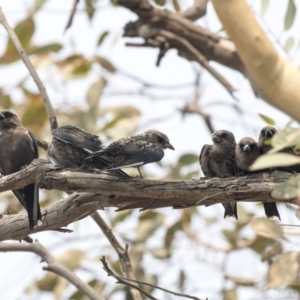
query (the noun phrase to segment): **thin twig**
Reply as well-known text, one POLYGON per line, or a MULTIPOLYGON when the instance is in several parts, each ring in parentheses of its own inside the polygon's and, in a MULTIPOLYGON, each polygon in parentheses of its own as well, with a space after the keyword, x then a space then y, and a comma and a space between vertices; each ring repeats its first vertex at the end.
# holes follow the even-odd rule
POLYGON ((8 23, 3 12, 1 6, 0 8, 0 22, 5 28, 8 34, 16 48, 20 56, 31 75, 36 84, 39 91, 43 100, 45 108, 46 109, 50 124, 52 130, 53 129, 54 129, 58 127, 58 126, 55 114, 51 103, 47 93, 46 89, 34 67, 31 62, 22 45, 19 39, 13 30, 8 23))
MULTIPOLYGON (((196 297, 185 294, 177 293, 160 287, 149 283, 139 281, 126 278, 123 277, 115 274, 108 266, 107 262, 106 261, 104 256, 102 259, 100 259, 103 265, 103 269, 107 272, 108 276, 111 276, 118 280, 121 284, 122 283, 126 285, 129 285, 128 281, 133 282, 139 283, 140 285, 144 285, 152 287, 163 291, 167 293, 169 293, 173 295, 187 298, 197 300, 201 300, 201 299, 196 297)), ((156 299, 142 290, 141 291, 141 292, 148 296, 151 299, 156 299)))
POLYGON ((31 244, 24 244, 10 243, 8 244, 4 243, 0 243, 0 252, 16 251, 17 252, 32 252, 38 255, 42 258, 42 262, 46 262, 47 266, 43 267, 43 270, 52 272, 64 278, 73 285, 85 295, 90 299, 95 300, 105 300, 97 294, 93 288, 86 283, 81 280, 75 273, 71 271, 57 261, 50 253, 46 248, 36 241, 35 243, 31 244))
POLYGON ((70 28, 73 22, 74 17, 77 7, 78 4, 80 0, 74 0, 70 14, 70 16, 69 17, 65 28, 64 31, 65 32, 70 28))
POLYGON ((45 141, 39 138, 35 137, 35 141, 36 140, 38 146, 46 151, 47 151, 48 147, 48 143, 45 141))
POLYGON ((235 90, 232 85, 228 82, 226 78, 224 77, 210 65, 208 61, 204 55, 189 42, 185 39, 173 33, 166 30, 157 30, 157 34, 165 37, 170 40, 174 40, 184 46, 194 57, 197 62, 201 65, 214 77, 225 87, 228 92, 232 95, 235 90))
MULTIPOLYGON (((108 226, 101 216, 96 210, 95 212, 94 212, 90 215, 97 224, 101 229, 104 234, 107 238, 111 245, 115 250, 119 256, 121 263, 123 271, 125 272, 126 278, 136 280, 133 269, 132 264, 126 248, 125 250, 114 235, 111 228, 108 226)), ((142 300, 141 294, 134 288, 132 288, 131 291, 132 296, 134 300, 142 300)), ((138 285, 134 285, 135 287, 137 286, 138 288, 138 285)))
POLYGON ((182 12, 179 14, 184 17, 191 20, 191 21, 195 21, 200 18, 204 16, 206 13, 206 9, 208 0, 194 0, 194 2, 193 6, 182 12))

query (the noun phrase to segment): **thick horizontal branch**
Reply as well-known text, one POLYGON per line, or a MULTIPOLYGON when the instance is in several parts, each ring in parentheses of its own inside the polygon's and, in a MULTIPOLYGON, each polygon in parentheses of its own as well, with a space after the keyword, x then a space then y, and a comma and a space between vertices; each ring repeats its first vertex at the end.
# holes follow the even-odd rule
MULTIPOLYGON (((33 163, 17 173, 0 178, 0 192, 12 189, 20 188, 37 180, 41 189, 54 189, 74 193, 66 198, 42 210, 43 225, 35 227, 34 232, 57 229, 66 226, 71 223, 87 216, 97 209, 102 209, 106 207, 115 207, 119 210, 138 208, 142 209, 168 207, 181 208, 198 205, 209 205, 237 201, 248 201, 252 202, 263 201, 274 201, 270 194, 278 184, 296 175, 286 172, 260 173, 239 177, 216 178, 185 181, 172 181, 146 180, 138 178, 126 178, 90 173, 80 173, 63 170, 55 170, 52 165, 41 159, 36 159, 33 163)), ((19 240, 29 235, 27 213, 9 216, 4 215, 0 220, 0 241, 11 239, 19 240)))
MULTIPOLYGON (((183 15, 164 9, 164 10, 154 7, 146 0, 118 0, 119 4, 127 8, 137 14, 139 18, 137 21, 128 23, 124 29, 124 36, 129 37, 141 37, 142 27, 146 25, 158 30, 165 30, 175 34, 183 38, 187 41, 207 58, 207 60, 212 60, 233 69, 242 72, 244 75, 244 69, 233 43, 210 31, 194 23, 183 15)), ((196 58, 188 52, 181 43, 177 43, 173 40, 167 40, 170 48, 176 48, 180 54, 190 60, 194 60, 196 58)), ((154 37, 146 40, 148 44, 153 43, 153 47, 160 47, 159 43, 153 42, 154 37)), ((160 39, 158 36, 158 42, 160 39)))

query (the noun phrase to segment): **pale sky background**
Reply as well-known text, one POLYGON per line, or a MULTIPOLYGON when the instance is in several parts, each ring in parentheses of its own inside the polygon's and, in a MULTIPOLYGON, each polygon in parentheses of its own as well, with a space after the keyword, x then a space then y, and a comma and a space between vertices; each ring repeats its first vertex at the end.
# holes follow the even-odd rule
MULTIPOLYGON (((121 75, 109 75, 110 79, 101 101, 103 106, 112 106, 127 103, 138 107, 142 113, 140 120, 141 131, 154 128, 167 134, 177 151, 166 151, 163 163, 175 163, 181 154, 188 152, 198 155, 202 146, 211 142, 210 134, 199 116, 188 116, 183 119, 177 111, 192 96, 195 69, 200 69, 197 65, 179 57, 174 49, 169 51, 163 59, 159 68, 155 66, 158 50, 126 47, 125 42, 132 39, 122 38, 123 26, 129 21, 136 20, 136 15, 123 8, 111 8, 107 1, 102 1, 92 23, 88 22, 86 14, 81 11, 82 3, 80 3, 72 26, 64 35, 63 32, 73 1, 49 0, 36 16, 36 30, 33 40, 38 45, 54 42, 64 43, 68 47, 54 56, 61 59, 74 50, 78 53, 93 56, 96 42, 100 34, 106 30, 111 33, 102 46, 97 50, 97 54, 106 57, 117 67, 150 83, 174 87, 183 83, 190 83, 188 87, 175 89, 148 89, 151 94, 162 96, 160 100, 154 100, 136 95, 118 96, 114 94, 124 91, 129 92, 136 90, 141 85, 121 75), (156 122, 150 121, 165 116, 169 117, 164 121, 156 122)), ((236 89, 240 102, 235 102, 221 85, 204 70, 201 71, 201 98, 200 102, 207 113, 211 113, 213 125, 217 129, 228 129, 234 132, 237 142, 246 135, 257 139, 260 130, 265 124, 257 114, 262 113, 275 119, 278 127, 284 127, 290 118, 254 96, 248 82, 239 74, 215 63, 212 63, 229 81, 236 89), (243 112, 242 117, 231 109, 232 104, 237 104, 243 112), (208 106, 213 101, 224 103, 224 105, 208 106)), ((216 254, 197 252, 197 246, 177 237, 178 251, 169 261, 159 261, 153 270, 152 258, 147 256, 143 263, 148 273, 158 272, 165 275, 161 278, 165 287, 176 290, 177 271, 183 265, 189 265, 188 282, 185 292, 203 298, 216 299, 214 289, 219 288, 221 283, 218 272, 203 263, 199 268, 198 260, 203 256, 214 261, 216 254), (199 286, 199 290, 192 289, 199 286)), ((0 253, 0 299, 28 299, 24 294, 24 290, 32 280, 41 278, 44 274, 38 257, 29 253, 0 253)), ((70 236, 49 232, 36 234, 32 237, 37 239, 55 255, 63 252, 68 248, 79 248, 87 251, 89 257, 102 256, 112 251, 92 220, 89 218, 68 226, 75 231, 71 235, 77 237, 77 243, 64 243, 70 236), (94 248, 94 237, 99 238, 99 248, 94 248)), ((100 76, 97 70, 84 80, 75 80, 62 84, 61 76, 50 70, 39 69, 54 107, 59 108, 69 103, 84 104, 87 87, 100 76)), ((282 29, 287 1, 272 2, 264 21, 276 36, 280 36, 282 44, 290 36, 295 37, 298 45, 300 18, 298 18, 290 31, 284 33, 282 29)), ((258 256, 246 254, 247 262, 244 258, 244 253, 240 251, 228 259, 227 270, 248 277, 254 277, 258 280, 264 280, 265 264, 261 263, 258 256)), ((13 25, 25 16, 33 1, 18 0, 0 1, 0 4, 10 24, 13 25)), ((1 86, 10 91, 15 81, 21 79, 27 74, 27 69, 19 62, 1 69, 1 86)), ((221 28, 211 4, 209 4, 207 15, 199 23, 215 32, 221 28)), ((200 234, 208 239, 215 235, 214 239, 218 240, 217 234, 221 227, 205 228, 203 222, 199 219, 192 222, 200 234)), ((283 205, 279 205, 283 224, 296 224, 299 220, 283 205)), ((223 208, 219 205, 203 209, 205 214, 223 219, 223 208)), ((99 280, 108 280, 99 263, 96 270, 92 261, 86 261, 85 266, 95 271, 99 280)), ((116 234, 131 236, 130 230, 135 224, 125 224, 116 228, 116 234)), ((157 210, 168 214, 167 223, 179 217, 179 212, 169 209, 157 210)), ((0 26, 0 53, 5 49, 7 34, 0 26)), ((245 287, 241 292, 241 299, 258 299, 245 287)), ((162 177, 161 169, 154 165, 144 167, 158 177, 162 177)), ((254 210, 257 216, 263 216, 263 209, 257 210, 257 206, 248 203, 246 207, 254 210)), ((293 49, 290 57, 299 65, 299 53, 293 49)), ((250 1, 256 13, 260 12, 260 1, 250 1)), ((155 246, 163 232, 158 232, 150 242, 155 246)), ((52 299, 50 294, 41 297, 34 293, 31 299, 52 299)), ((223 228, 231 228, 232 221, 221 221, 223 228)), ((180 1, 181 7, 188 7, 192 1, 180 1)), ((79 275, 89 279, 92 275, 83 271, 79 275)), ((291 247, 299 248, 299 240, 295 239, 291 247)), ((35 86, 31 82, 30 87, 35 90, 35 86)), ((116 282, 110 277, 111 285, 116 282)), ((160 297, 161 293, 157 292, 155 296, 160 297)), ((116 296, 113 300, 123 299, 116 296)), ((246 230, 245 235, 252 233, 246 230)), ((105 211, 100 214, 105 217, 105 211)))

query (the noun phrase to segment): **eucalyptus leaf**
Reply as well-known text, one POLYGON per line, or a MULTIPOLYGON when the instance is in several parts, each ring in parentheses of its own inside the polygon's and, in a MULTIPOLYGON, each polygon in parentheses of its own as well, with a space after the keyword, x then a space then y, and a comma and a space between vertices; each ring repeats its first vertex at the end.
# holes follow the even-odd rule
POLYGON ((284 30, 288 30, 293 24, 295 18, 296 12, 296 8, 295 4, 293 0, 289 0, 285 16, 284 25, 284 30))
POLYGON ((300 157, 299 157, 295 155, 284 153, 275 153, 271 154, 266 154, 261 156, 257 158, 253 164, 248 168, 252 171, 263 169, 274 168, 272 167, 292 166, 290 165, 300 164, 300 157))
POLYGON ((258 113, 260 114, 258 115, 269 125, 274 126, 275 124, 275 123, 274 119, 271 118, 263 114, 258 113))
POLYGON ((299 270, 299 251, 288 251, 279 256, 272 264, 269 270, 268 278, 268 282, 263 289, 272 289, 287 285, 293 283, 296 278, 297 278, 299 270))
POLYGON ((255 218, 251 221, 250 225, 253 230, 258 234, 268 238, 275 239, 281 238, 283 235, 282 230, 278 224, 267 219, 267 218, 262 217, 260 218, 255 218))
POLYGON ((298 197, 300 197, 300 175, 298 175, 290 179, 276 187, 274 191, 272 192, 272 196, 277 199, 292 199, 298 197))

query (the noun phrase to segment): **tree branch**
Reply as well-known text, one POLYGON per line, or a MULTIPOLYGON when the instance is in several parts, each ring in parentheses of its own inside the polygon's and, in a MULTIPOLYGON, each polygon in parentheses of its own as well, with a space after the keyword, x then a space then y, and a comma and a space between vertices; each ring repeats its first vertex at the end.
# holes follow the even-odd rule
POLYGON ((64 278, 90 299, 95 300, 104 300, 104 298, 100 297, 89 285, 84 282, 72 272, 65 267, 56 260, 50 253, 46 248, 36 241, 35 243, 31 244, 20 244, 12 243, 8 244, 4 243, 0 243, 0 252, 6 252, 10 251, 21 252, 32 252, 38 255, 42 258, 42 261, 46 262, 47 266, 43 267, 43 270, 52 272, 64 278))
MULTIPOLYGON (((127 247, 125 250, 116 238, 113 233, 111 228, 108 226, 99 213, 95 211, 90 215, 100 228, 107 238, 111 245, 115 250, 119 256, 121 263, 123 271, 124 273, 125 271, 126 278, 136 280, 130 258, 128 254, 127 247)), ((142 300, 142 299, 141 295, 137 289, 133 288, 131 288, 131 293, 134 300, 142 300)), ((134 285, 138 287, 138 284, 134 285)))
POLYGON ((212 0, 213 4, 218 15, 226 31, 234 43, 243 62, 249 74, 259 88, 258 92, 265 100, 282 111, 286 113, 296 120, 300 122, 300 95, 298 92, 298 88, 300 80, 300 74, 299 67, 290 61, 278 54, 275 48, 264 32, 255 18, 250 8, 245 0, 231 0, 227 1, 219 0, 212 0))
MULTIPOLYGON (((270 195, 277 185, 295 176, 295 174, 277 171, 270 173, 260 173, 237 177, 215 178, 202 180, 178 181, 145 180, 138 178, 123 178, 106 174, 78 173, 65 170, 56 170, 52 165, 41 159, 37 159, 30 165, 16 173, 0 178, 0 192, 8 190, 21 188, 35 181, 39 182, 40 188, 53 189, 69 192, 75 192, 67 198, 45 208, 42 212, 43 224, 34 228, 34 232, 56 229, 63 227, 77 220, 85 217, 96 210, 108 207, 117 207, 118 211, 137 208, 160 208, 164 207, 183 208, 198 205, 210 205, 237 201, 260 202, 274 202, 274 200, 287 203, 292 200, 275 200, 270 195)), ((20 240, 29 235, 27 213, 0 217, 0 241, 11 239, 20 240)))
POLYGON ((194 2, 193 6, 182 12, 180 14, 184 17, 191 20, 191 21, 195 21, 200 18, 204 16, 206 13, 207 4, 208 0, 194 0, 194 2))
POLYGON ((50 100, 47 93, 46 89, 34 67, 31 62, 22 45, 19 40, 19 39, 13 30, 8 23, 3 12, 1 6, 0 8, 0 23, 3 25, 12 41, 16 48, 22 60, 29 71, 34 81, 35 82, 40 93, 49 118, 51 129, 54 129, 58 127, 57 122, 55 114, 50 100))
MULTIPOLYGON (((109 268, 107 263, 105 259, 105 257, 101 258, 103 259, 100 259, 103 265, 103 268, 108 275, 109 276, 111 276, 118 280, 118 282, 132 287, 134 285, 130 284, 130 282, 139 283, 140 285, 144 285, 152 287, 173 295, 196 300, 201 300, 201 299, 196 297, 171 291, 172 290, 165 289, 155 285, 144 282, 139 281, 126 278, 117 275, 109 268)), ((155 300, 157 298, 155 298, 139 288, 140 291, 148 297, 155 300)))

